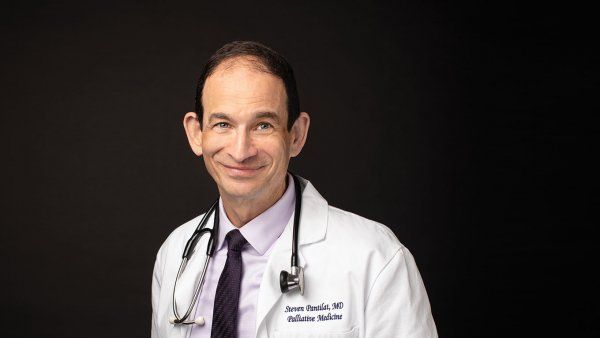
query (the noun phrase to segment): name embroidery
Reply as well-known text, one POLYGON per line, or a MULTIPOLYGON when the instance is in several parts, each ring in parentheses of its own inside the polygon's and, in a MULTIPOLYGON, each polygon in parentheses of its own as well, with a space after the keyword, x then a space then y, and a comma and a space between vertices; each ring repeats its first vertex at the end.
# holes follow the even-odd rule
POLYGON ((287 317, 287 322, 318 322, 336 320, 342 320, 343 314, 339 313, 338 311, 342 310, 344 306, 344 302, 335 302, 333 303, 309 304, 302 306, 285 306, 284 313, 290 313, 287 317))

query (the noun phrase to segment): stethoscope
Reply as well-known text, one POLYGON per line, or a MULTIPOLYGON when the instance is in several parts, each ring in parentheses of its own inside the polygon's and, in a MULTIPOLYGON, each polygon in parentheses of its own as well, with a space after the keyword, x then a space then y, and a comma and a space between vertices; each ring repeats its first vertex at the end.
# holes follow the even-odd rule
MULTIPOLYGON (((202 218, 198 226, 185 245, 180 266, 175 280, 172 297, 173 311, 174 316, 169 318, 170 324, 183 324, 188 325, 195 324, 201 326, 205 323, 204 317, 200 316, 192 321, 188 319, 201 292, 204 282, 209 261, 214 252, 215 246, 215 238, 218 238, 219 224, 218 200, 216 200, 202 218), (175 299, 175 292, 178 282, 194 252, 194 248, 205 233, 209 235, 206 252, 207 258, 204 264, 200 279, 197 283, 192 299, 185 313, 181 316, 178 311, 175 299), (205 226, 211 214, 214 214, 214 221, 212 229, 205 226)), ((298 256, 297 252, 298 244, 298 233, 300 217, 302 196, 300 182, 295 175, 290 173, 293 179, 295 188, 295 206, 293 230, 291 262, 291 270, 289 273, 284 270, 281 271, 279 281, 281 292, 286 293, 298 288, 302 296, 305 288, 303 268, 298 266, 298 256)))

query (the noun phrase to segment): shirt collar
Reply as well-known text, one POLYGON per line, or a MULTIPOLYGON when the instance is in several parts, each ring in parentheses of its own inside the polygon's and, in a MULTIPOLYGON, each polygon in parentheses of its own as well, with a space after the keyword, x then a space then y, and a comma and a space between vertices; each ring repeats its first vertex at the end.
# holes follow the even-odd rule
MULTIPOLYGON (((264 255, 280 236, 292 215, 295 207, 295 189, 293 179, 289 173, 287 175, 287 188, 283 195, 278 201, 265 211, 240 228, 239 229, 244 237, 256 252, 260 255, 264 255)), ((231 222, 225 213, 221 197, 219 200, 219 231, 218 236, 217 251, 222 250, 225 246, 225 237, 228 232, 237 228, 231 222)))

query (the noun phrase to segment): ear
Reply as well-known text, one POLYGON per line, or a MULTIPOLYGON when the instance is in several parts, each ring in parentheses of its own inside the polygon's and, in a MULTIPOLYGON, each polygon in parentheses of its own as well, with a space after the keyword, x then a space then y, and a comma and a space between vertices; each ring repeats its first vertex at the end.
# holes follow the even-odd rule
POLYGON ((291 136, 291 157, 295 157, 299 155, 306 141, 309 128, 310 124, 310 118, 307 112, 301 112, 298 117, 294 123, 290 132, 291 136))
POLYGON ((202 132, 199 120, 195 112, 189 112, 185 114, 183 121, 183 125, 191 148, 194 153, 198 156, 202 156, 202 132))

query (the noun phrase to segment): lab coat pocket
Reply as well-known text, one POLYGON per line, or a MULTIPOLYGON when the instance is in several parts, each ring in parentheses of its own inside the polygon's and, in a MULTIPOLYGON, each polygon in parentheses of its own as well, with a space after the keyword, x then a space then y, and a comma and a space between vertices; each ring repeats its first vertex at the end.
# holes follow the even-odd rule
POLYGON ((359 338, 359 331, 358 327, 354 327, 354 328, 348 331, 334 332, 325 332, 319 331, 311 332, 307 332, 304 330, 299 328, 298 330, 291 331, 275 331, 273 337, 276 338, 359 338))

